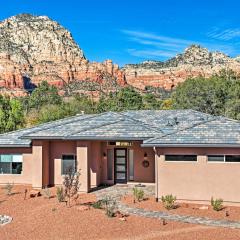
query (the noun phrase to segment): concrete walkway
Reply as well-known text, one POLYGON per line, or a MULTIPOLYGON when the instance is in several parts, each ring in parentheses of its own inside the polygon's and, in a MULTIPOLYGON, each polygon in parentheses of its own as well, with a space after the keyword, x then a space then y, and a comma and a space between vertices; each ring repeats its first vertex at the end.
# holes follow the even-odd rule
MULTIPOLYGON (((180 215, 170 214, 166 212, 154 211, 146 210, 144 209, 131 207, 125 204, 120 201, 121 197, 127 195, 132 194, 132 190, 133 186, 122 185, 115 185, 110 187, 109 187, 98 190, 94 192, 98 200, 100 200, 107 196, 111 197, 117 201, 118 209, 120 211, 123 213, 133 215, 141 216, 150 218, 163 219, 171 221, 175 221, 194 224, 199 224, 208 226, 221 227, 236 229, 240 229, 240 222, 235 221, 221 220, 216 220, 203 217, 186 216, 180 215)), ((154 195, 154 186, 145 186, 141 188, 144 190, 146 196, 150 196, 154 195)))

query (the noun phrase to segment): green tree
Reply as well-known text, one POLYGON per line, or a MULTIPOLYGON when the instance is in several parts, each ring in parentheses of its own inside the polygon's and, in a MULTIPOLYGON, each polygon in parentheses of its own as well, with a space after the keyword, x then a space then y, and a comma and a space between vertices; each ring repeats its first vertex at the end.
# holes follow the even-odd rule
POLYGON ((235 119, 240 120, 240 80, 233 82, 229 88, 229 92, 225 106, 225 115, 228 117, 235 119))
POLYGON ((23 126, 24 120, 23 108, 21 103, 18 99, 14 98, 11 99, 10 97, 6 96, 1 96, 0 94, 0 133, 2 133, 15 130, 23 126))
POLYGON ((98 112, 111 111, 117 111, 134 110, 138 110, 143 108, 143 99, 141 95, 141 94, 136 91, 131 87, 121 88, 118 92, 114 93, 110 93, 108 97, 102 97, 99 102, 97 108, 98 112))
POLYGON ((211 114, 216 115, 220 115, 225 113, 225 104, 227 100, 229 91, 230 82, 223 78, 218 76, 215 76, 208 79, 206 78, 200 77, 192 79, 189 79, 179 85, 176 89, 172 96, 173 102, 173 107, 177 109, 192 109, 211 114))
POLYGON ((151 93, 147 93, 143 95, 144 108, 149 110, 153 109, 154 110, 160 109, 161 107, 162 101, 161 101, 158 99, 157 99, 155 95, 151 93))
POLYGON ((28 105, 31 109, 32 108, 40 109, 41 107, 42 106, 46 104, 60 104, 63 102, 63 98, 59 95, 58 90, 55 86, 50 85, 47 81, 44 81, 39 84, 39 85, 32 93, 28 99, 28 105))

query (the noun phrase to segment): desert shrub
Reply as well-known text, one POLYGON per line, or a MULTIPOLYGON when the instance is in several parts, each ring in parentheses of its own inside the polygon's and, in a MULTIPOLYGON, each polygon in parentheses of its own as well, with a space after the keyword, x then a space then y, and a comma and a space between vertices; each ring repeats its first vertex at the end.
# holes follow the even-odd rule
POLYGON ((101 200, 97 200, 99 201, 93 203, 92 206, 93 208, 98 209, 102 209, 102 206, 103 204, 101 200))
POLYGON ((110 196, 106 196, 105 198, 101 200, 102 206, 104 207, 106 215, 109 217, 114 217, 117 209, 117 205, 116 200, 115 200, 111 197, 110 196))
POLYGON ((63 202, 65 200, 63 187, 57 187, 57 191, 56 192, 57 198, 59 202, 63 202))
POLYGON ((169 210, 175 208, 175 206, 176 196, 173 196, 171 193, 170 195, 162 196, 161 200, 162 200, 164 207, 169 210))
POLYGON ((221 211, 223 208, 223 204, 222 206, 223 200, 224 199, 216 199, 214 200, 213 196, 211 199, 211 205, 213 208, 213 210, 217 211, 221 211))
POLYGON ((144 199, 144 191, 141 189, 139 189, 136 187, 133 188, 134 202, 137 201, 135 200, 140 201, 144 199))
POLYGON ((51 192, 49 188, 47 187, 45 187, 42 192, 45 198, 51 199, 49 198, 51 198, 51 192))
POLYGON ((6 194, 8 195, 12 195, 12 190, 14 186, 14 183, 10 184, 12 183, 8 183, 2 188, 6 190, 6 194))
POLYGON ((68 206, 70 206, 71 199, 75 198, 78 194, 78 191, 80 186, 79 179, 80 173, 79 171, 77 172, 72 169, 69 169, 68 173, 64 176, 63 185, 64 195, 67 199, 68 206))

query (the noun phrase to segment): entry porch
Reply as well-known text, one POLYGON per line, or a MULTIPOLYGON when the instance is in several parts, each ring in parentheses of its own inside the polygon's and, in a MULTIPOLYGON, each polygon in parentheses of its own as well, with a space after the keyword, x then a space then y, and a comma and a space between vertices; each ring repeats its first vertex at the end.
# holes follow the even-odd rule
POLYGON ((70 167, 80 171, 80 192, 88 192, 98 186, 103 185, 126 184, 137 184, 139 183, 147 185, 155 183, 155 156, 153 148, 141 148, 141 141, 79 141, 35 140, 33 142, 32 153, 33 161, 32 172, 33 176, 32 181, 33 188, 41 188, 46 186, 61 185, 65 174, 70 167))

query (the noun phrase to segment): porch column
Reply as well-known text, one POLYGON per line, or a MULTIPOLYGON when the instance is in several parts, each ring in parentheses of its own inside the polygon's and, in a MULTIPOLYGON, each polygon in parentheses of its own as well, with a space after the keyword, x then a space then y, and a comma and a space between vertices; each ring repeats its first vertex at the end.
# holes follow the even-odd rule
POLYGON ((32 150, 32 176, 32 187, 35 188, 42 188, 49 185, 49 142, 47 141, 33 141, 32 150))
POLYGON ((164 155, 160 155, 156 149, 154 150, 155 152, 155 198, 157 202, 161 196, 160 195, 160 185, 161 183, 160 184, 159 174, 160 174, 159 172, 161 168, 161 164, 164 160, 164 155))
POLYGON ((33 159, 32 164, 32 187, 35 188, 42 188, 42 157, 43 159, 42 152, 42 143, 39 141, 33 141, 32 152, 33 159))
POLYGON ((89 159, 89 144, 84 142, 79 142, 81 141, 77 142, 77 170, 81 171, 80 172, 80 176, 79 179, 80 183, 80 187, 79 191, 82 192, 89 192, 90 188, 90 178, 89 159))

